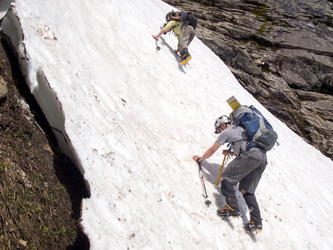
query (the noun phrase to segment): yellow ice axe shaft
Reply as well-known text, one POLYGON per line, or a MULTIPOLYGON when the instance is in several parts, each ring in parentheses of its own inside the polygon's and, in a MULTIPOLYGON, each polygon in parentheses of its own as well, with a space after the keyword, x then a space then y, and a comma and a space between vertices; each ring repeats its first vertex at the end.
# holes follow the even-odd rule
POLYGON ((216 183, 216 185, 217 187, 220 179, 221 173, 223 169, 226 157, 226 154, 224 154, 223 162, 222 163, 219 173, 216 183))

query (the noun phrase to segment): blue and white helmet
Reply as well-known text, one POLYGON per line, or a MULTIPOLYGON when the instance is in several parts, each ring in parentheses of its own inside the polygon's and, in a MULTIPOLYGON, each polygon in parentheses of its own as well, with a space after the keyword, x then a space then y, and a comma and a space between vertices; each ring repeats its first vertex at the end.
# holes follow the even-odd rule
POLYGON ((224 115, 221 116, 216 119, 214 126, 215 128, 215 133, 218 134, 218 127, 219 129, 222 124, 230 124, 231 122, 228 116, 224 115))

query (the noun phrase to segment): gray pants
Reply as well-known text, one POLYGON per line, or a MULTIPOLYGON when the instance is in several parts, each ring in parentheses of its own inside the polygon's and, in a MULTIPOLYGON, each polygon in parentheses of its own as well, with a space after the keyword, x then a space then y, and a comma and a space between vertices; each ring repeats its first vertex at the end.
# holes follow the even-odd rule
POLYGON ((228 180, 232 185, 236 185, 239 181, 239 189, 243 189, 249 193, 254 194, 259 182, 262 175, 266 167, 267 163, 267 157, 265 153, 257 148, 253 148, 248 151, 243 152, 239 155, 223 169, 221 176, 224 179, 228 180))
POLYGON ((183 28, 179 38, 178 45, 178 49, 179 53, 181 53, 183 49, 188 49, 188 47, 194 38, 195 36, 195 29, 190 25, 188 25, 184 27, 183 28))

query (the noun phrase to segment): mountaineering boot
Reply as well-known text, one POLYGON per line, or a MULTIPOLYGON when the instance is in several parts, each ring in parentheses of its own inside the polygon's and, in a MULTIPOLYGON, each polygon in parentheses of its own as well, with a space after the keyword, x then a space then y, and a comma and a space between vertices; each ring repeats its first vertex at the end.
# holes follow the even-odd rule
POLYGON ((185 49, 182 49, 180 53, 181 59, 181 60, 180 64, 184 66, 184 65, 188 63, 191 58, 191 55, 189 53, 187 48, 183 48, 185 49))
POLYGON ((184 66, 186 64, 190 61, 191 57, 191 55, 189 54, 185 54, 181 57, 181 61, 180 64, 184 66))
POLYGON ((228 205, 227 205, 221 209, 218 209, 217 211, 217 215, 223 217, 229 217, 231 216, 236 218, 239 217, 240 213, 239 211, 234 209, 228 205))
POLYGON ((243 227, 246 232, 250 232, 251 233, 255 231, 256 233, 260 233, 262 230, 262 225, 260 224, 255 223, 253 220, 250 220, 248 223, 244 224, 244 226, 243 227))

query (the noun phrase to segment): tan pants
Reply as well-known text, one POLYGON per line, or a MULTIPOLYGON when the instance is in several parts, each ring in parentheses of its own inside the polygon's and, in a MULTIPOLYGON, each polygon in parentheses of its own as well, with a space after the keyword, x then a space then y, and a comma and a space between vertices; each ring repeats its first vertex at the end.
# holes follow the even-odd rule
POLYGON ((195 36, 195 30, 192 26, 188 25, 185 27, 183 27, 182 31, 179 38, 178 45, 178 49, 179 53, 181 53, 183 49, 188 49, 189 44, 191 43, 195 36))

